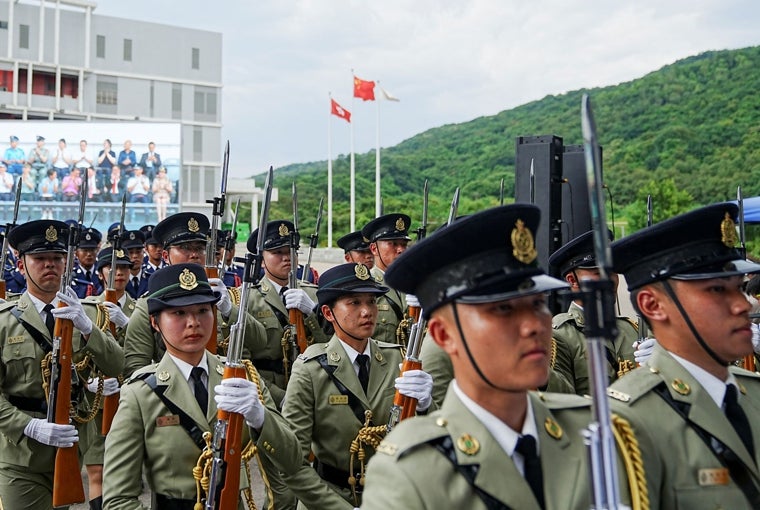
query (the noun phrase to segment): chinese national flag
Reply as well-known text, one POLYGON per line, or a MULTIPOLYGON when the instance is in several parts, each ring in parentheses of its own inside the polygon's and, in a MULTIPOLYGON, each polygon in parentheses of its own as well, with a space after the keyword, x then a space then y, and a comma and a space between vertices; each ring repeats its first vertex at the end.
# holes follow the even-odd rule
POLYGON ((341 118, 345 120, 350 123, 351 113, 338 104, 335 100, 331 99, 331 114, 341 118))
POLYGON ((366 81, 358 78, 354 76, 354 97, 360 98, 363 100, 368 101, 366 100, 374 101, 375 99, 374 91, 375 83, 374 81, 366 81))

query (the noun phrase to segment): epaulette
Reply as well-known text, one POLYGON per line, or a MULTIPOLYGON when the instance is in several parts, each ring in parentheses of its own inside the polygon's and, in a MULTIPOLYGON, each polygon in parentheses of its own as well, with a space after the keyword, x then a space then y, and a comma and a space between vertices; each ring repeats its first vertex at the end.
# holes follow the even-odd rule
POLYGON ((630 324, 637 333, 639 329, 638 323, 629 317, 622 316, 618 316, 617 319, 630 324))
POLYGON ((376 346, 380 348, 387 349, 399 349, 404 347, 405 346, 395 343, 386 342, 372 339, 376 346))
POLYGON ((385 438, 380 444, 376 450, 376 454, 382 454, 398 458, 420 446, 425 445, 432 441, 442 437, 449 436, 450 434, 447 428, 448 422, 445 417, 441 416, 439 411, 427 416, 421 417, 416 417, 399 423, 394 429, 392 435, 385 438), (409 426, 413 423, 413 427, 409 426))
POLYGON ((0 312, 10 309, 16 306, 17 304, 17 300, 12 300, 14 301, 6 301, 2 303, 0 303, 0 312))
POLYGON ((663 381, 656 368, 648 367, 644 366, 625 376, 620 378, 611 385, 607 390, 607 395, 613 399, 630 405, 649 392, 663 381))
POLYGON ((79 301, 83 303, 88 303, 99 304, 104 301, 98 296, 87 296, 79 301))
POLYGON ((538 392, 537 395, 547 408, 551 410, 565 409, 590 407, 592 403, 591 399, 581 396, 573 394, 557 393, 548 392, 550 393, 538 392))
POLYGON ((555 315, 552 319, 552 329, 559 329, 563 325, 571 321, 575 322, 575 318, 570 314, 565 312, 566 313, 562 313, 555 315))
POLYGON ((310 282, 306 282, 302 281, 299 280, 298 284, 299 288, 310 288, 317 289, 318 287, 318 285, 316 285, 310 282))
POLYGON ((307 349, 296 358, 299 360, 305 362, 315 359, 320 355, 325 353, 328 343, 316 343, 307 347, 307 349))
POLYGON ((125 382, 125 384, 129 384, 134 382, 138 380, 142 380, 146 377, 154 373, 157 369, 158 363, 153 363, 135 371, 125 382))
POLYGON ((740 367, 734 366, 729 366, 729 370, 734 376, 739 377, 743 377, 758 380, 756 379, 760 379, 760 373, 750 371, 740 367))

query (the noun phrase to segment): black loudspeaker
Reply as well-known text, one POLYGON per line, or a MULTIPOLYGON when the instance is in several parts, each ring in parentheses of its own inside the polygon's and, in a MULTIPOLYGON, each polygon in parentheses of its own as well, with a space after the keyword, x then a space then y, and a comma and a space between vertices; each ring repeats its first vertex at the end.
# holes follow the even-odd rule
POLYGON ((584 150, 582 145, 568 145, 563 148, 561 206, 562 229, 562 245, 592 229, 592 223, 589 204, 589 194, 587 182, 584 150))
POLYGON ((548 256, 560 247, 562 242, 561 227, 562 172, 563 138, 552 135, 541 135, 539 136, 520 136, 516 140, 515 202, 534 204, 541 209, 541 220, 537 234, 536 245, 539 263, 544 269, 548 269, 548 256))

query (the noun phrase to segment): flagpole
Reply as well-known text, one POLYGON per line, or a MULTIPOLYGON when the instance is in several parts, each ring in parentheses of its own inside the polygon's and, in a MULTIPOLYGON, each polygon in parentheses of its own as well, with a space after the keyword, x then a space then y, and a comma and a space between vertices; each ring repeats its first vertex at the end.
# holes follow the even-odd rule
POLYGON ((328 138, 327 142, 328 180, 327 196, 328 206, 328 214, 327 229, 328 233, 327 242, 327 247, 332 248, 333 210, 332 185, 333 183, 332 167, 331 146, 332 101, 331 94, 328 91, 328 97, 330 100, 330 110, 328 113, 328 138))
MULTIPOLYGON (((349 232, 354 232, 355 230, 355 165, 354 142, 354 124, 352 121, 350 124, 350 228, 349 232)), ((352 93, 352 104, 351 109, 355 112, 355 103, 354 94, 352 93)), ((351 68, 352 78, 352 82, 353 84, 354 70, 351 68)))
MULTIPOLYGON (((381 216, 381 182, 380 159, 380 102, 378 97, 376 97, 376 162, 375 177, 376 181, 375 192, 376 205, 375 210, 375 217, 381 216)), ((379 88, 380 81, 376 81, 377 84, 379 88)))

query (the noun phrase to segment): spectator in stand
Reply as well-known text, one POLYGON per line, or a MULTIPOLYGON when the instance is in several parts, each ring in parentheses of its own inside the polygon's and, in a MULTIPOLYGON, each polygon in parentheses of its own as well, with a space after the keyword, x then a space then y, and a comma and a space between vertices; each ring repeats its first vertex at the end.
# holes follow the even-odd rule
POLYGON ((126 192, 127 182, 126 178, 121 174, 121 169, 118 165, 114 165, 111 170, 110 174, 106 176, 104 184, 107 195, 109 201, 114 202, 120 202, 124 193, 126 192))
POLYGON ((137 158, 136 154, 132 149, 132 142, 128 138, 124 143, 124 149, 119 153, 118 160, 118 164, 122 170, 122 174, 129 177, 133 175, 133 169, 137 164, 137 158))
POLYGON ((73 157, 74 166, 80 169, 80 175, 86 175, 86 169, 92 167, 94 162, 91 152, 88 148, 87 140, 81 140, 79 144, 79 152, 75 153, 73 157))
POLYGON ((47 176, 47 172, 50 154, 48 149, 45 146, 45 137, 37 135, 36 140, 36 146, 29 151, 27 161, 32 167, 34 176, 38 182, 43 180, 47 176))
POLYGON ((163 167, 159 167, 158 172, 152 184, 153 200, 156 205, 157 216, 159 222, 166 218, 167 212, 167 205, 170 201, 171 195, 173 190, 171 181, 168 178, 166 168, 162 166, 163 167))
POLYGON ((74 167, 69 175, 63 178, 62 183, 63 202, 78 201, 83 179, 80 176, 80 168, 74 167))
POLYGON ((14 176, 21 175, 22 171, 22 166, 26 161, 23 149, 18 147, 19 139, 16 135, 10 137, 10 147, 4 152, 3 162, 6 166, 9 173, 14 176))
POLYGON ((58 143, 58 147, 56 150, 52 160, 52 167, 57 170, 58 177, 63 178, 68 176, 72 163, 72 157, 71 153, 67 147, 65 139, 61 138, 58 143))
MULTIPOLYGON (((52 202, 58 200, 60 192, 60 183, 58 179, 56 170, 53 167, 47 170, 47 175, 39 184, 38 189, 41 201, 46 202, 52 202)), ((52 205, 43 209, 42 219, 53 219, 53 212, 52 205)))
POLYGON ((162 167, 161 158, 159 154, 155 152, 155 143, 151 141, 148 145, 148 152, 142 154, 139 165, 144 169, 144 174, 149 178, 151 182, 154 180, 157 171, 162 167))
POLYGON ((7 168, 4 163, 0 163, 0 201, 10 201, 14 200, 14 179, 12 175, 7 171, 7 168))
POLYGON ((112 144, 110 139, 105 139, 103 145, 103 149, 99 152, 97 160, 98 173, 104 180, 111 173, 112 167, 118 165, 118 161, 115 153, 112 149, 112 144))
POLYGON ((97 173, 97 171, 92 167, 87 168, 88 190, 88 199, 95 202, 102 202, 104 199, 104 194, 106 190, 104 189, 103 180, 97 173))
POLYGON ((29 163, 25 163, 22 170, 22 174, 20 178, 22 182, 21 199, 25 201, 31 201, 36 200, 37 195, 36 191, 37 187, 37 181, 31 165, 29 163))
MULTIPOLYGON (((145 204, 149 203, 150 181, 143 173, 143 169, 139 166, 135 166, 133 169, 133 176, 128 179, 127 184, 127 191, 129 194, 128 202, 132 203, 141 203, 145 204)), ((135 220, 136 209, 131 209, 130 213, 131 221, 135 220)), ((142 214, 147 216, 149 212, 147 209, 142 209, 142 214)))

